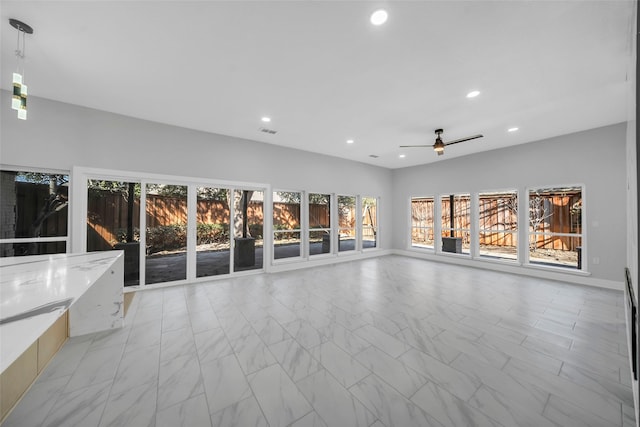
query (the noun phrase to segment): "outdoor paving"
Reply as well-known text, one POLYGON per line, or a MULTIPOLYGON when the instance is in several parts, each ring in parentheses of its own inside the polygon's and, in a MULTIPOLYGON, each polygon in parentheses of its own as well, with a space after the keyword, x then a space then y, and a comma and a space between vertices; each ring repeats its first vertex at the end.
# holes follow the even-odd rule
MULTIPOLYGON (((182 280, 186 279, 186 252, 172 254, 149 256, 146 260, 146 283, 149 284, 182 280)), ((230 273, 230 254, 229 249, 220 250, 198 251, 196 265, 197 277, 207 277, 230 273)), ((300 244, 283 244, 275 246, 275 259, 283 259, 300 256, 300 244)), ((236 267, 233 271, 243 271, 263 268, 263 247, 257 246, 255 252, 255 265, 243 267, 236 267)), ((355 240, 344 240, 340 242, 341 251, 355 250, 355 240)), ((322 242, 310 243, 310 254, 322 254, 322 242)), ((373 242, 363 242, 365 248, 373 247, 373 242)))

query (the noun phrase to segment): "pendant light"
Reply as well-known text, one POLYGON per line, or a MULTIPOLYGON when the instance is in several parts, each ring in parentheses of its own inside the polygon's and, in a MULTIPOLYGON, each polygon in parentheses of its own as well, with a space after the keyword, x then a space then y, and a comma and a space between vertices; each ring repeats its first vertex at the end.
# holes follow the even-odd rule
POLYGON ((27 120, 27 86, 24 80, 25 39, 26 34, 33 34, 33 28, 26 24, 16 19, 9 19, 10 25, 18 30, 17 46, 16 47, 15 53, 17 61, 16 72, 13 73, 13 86, 12 101, 11 105, 14 110, 17 110, 18 119, 27 120), (22 37, 22 44, 20 41, 22 37))

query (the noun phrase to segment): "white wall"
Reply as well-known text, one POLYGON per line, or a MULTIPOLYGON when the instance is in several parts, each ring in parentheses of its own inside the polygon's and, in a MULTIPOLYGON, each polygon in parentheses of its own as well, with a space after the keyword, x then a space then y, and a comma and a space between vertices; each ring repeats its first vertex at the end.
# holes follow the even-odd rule
MULTIPOLYGON (((625 148, 626 124, 619 124, 550 139, 448 160, 445 158, 441 161, 427 165, 394 170, 393 175, 394 208, 393 213, 393 248, 407 249, 409 244, 409 201, 411 196, 423 196, 459 193, 477 193, 490 190, 517 189, 520 195, 526 194, 527 188, 569 184, 584 184, 585 222, 589 262, 596 256, 600 261, 599 265, 588 262, 589 278, 622 283, 626 256, 626 209, 625 148)), ((451 256, 439 255, 440 259, 450 261, 451 256)), ((564 279, 587 283, 583 280, 575 280, 573 275, 564 279)), ((519 272, 531 272, 522 266, 519 272)))
MULTIPOLYGON (((58 102, 30 97, 28 121, 15 120, 15 112, 7 108, 1 109, 2 128, 0 132, 2 163, 66 169, 76 166, 126 170, 241 181, 271 183, 274 187, 297 188, 324 191, 340 191, 356 193, 372 193, 378 190, 386 196, 390 188, 390 173, 387 169, 327 156, 246 140, 202 132, 146 121, 58 102)), ((2 91, 1 105, 9 105, 8 92, 2 91)))

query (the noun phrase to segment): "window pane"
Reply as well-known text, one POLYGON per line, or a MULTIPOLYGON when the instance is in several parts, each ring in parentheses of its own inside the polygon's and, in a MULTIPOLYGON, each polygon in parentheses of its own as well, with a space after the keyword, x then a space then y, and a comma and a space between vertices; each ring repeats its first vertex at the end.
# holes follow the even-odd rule
POLYGON ((284 232, 274 232, 274 259, 278 259, 295 257, 299 257, 301 252, 301 239, 300 237, 301 233, 296 231, 286 231, 284 232))
POLYGON ((301 240, 300 227, 301 219, 300 215, 301 209, 301 192, 289 192, 277 191, 273 193, 273 225, 274 259, 301 257, 301 240))
POLYGON ((434 197, 413 197, 411 200, 411 239, 412 247, 425 248, 433 248, 434 244, 433 228, 434 224, 434 197))
POLYGON ((356 198, 353 196, 340 196, 339 194, 338 199, 339 234, 339 244, 338 251, 349 251, 355 249, 355 242, 356 232, 355 228, 356 220, 355 212, 356 198))
POLYGON ((513 191, 511 192, 505 192, 481 193, 479 196, 479 255, 484 256, 502 259, 517 260, 517 192, 513 191))
POLYGON ((274 192, 273 199, 273 223, 274 229, 291 230, 296 229, 300 229, 300 212, 301 194, 296 192, 274 192))
MULTIPOLYGON (((68 218, 68 189, 69 175, 57 173, 42 173, 2 170, 0 174, 0 198, 1 202, 0 229, 0 239, 27 238, 37 239, 41 237, 65 237, 69 234, 67 230, 68 218)), ((30 242, 17 244, 11 243, 1 244, 0 256, 4 257, 28 255, 49 254, 66 252, 66 242, 30 242)))
POLYGON ((559 187, 534 189, 529 192, 529 259, 530 263, 555 265, 582 269, 582 264, 579 255, 582 249, 582 187, 559 187))
POLYGON ((529 262, 533 264, 548 265, 581 269, 582 267, 582 238, 578 236, 560 236, 548 234, 543 234, 539 235, 530 235, 529 256, 529 262))
POLYGON ((41 242, 19 243, 0 243, 0 251, 1 257, 10 257, 17 256, 53 254, 64 253, 66 252, 66 242, 62 241, 57 241, 55 242, 41 242))
POLYGON ((497 232, 479 232, 479 254, 482 256, 504 259, 517 260, 517 233, 505 232, 495 231, 497 232))
POLYGON ((470 254, 470 194, 460 194, 458 195, 449 195, 441 197, 442 251, 444 252, 463 253, 470 254))
POLYGON ((413 227, 412 230, 412 246, 415 247, 429 248, 433 248, 434 244, 433 229, 431 228, 425 228, 413 227))
POLYGON ((331 249, 331 229, 316 229, 309 232, 309 254, 312 255, 323 254, 330 253, 331 249))
POLYGON ((331 196, 327 194, 310 193, 309 196, 309 255, 325 254, 331 252, 331 213, 330 206, 331 196))
POLYGON ((69 176, 65 174, 52 174, 17 171, 0 171, 1 185, 2 219, 0 223, 0 238, 19 238, 58 237, 67 236, 68 196, 68 188, 69 176))
POLYGON ((377 245, 377 198, 369 197, 362 197, 362 241, 363 249, 371 248, 375 248, 377 245))

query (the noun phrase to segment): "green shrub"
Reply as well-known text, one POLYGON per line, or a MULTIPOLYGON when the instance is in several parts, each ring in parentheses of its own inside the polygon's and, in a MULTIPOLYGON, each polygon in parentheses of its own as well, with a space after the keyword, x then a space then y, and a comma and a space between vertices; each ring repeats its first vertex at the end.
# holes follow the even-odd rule
POLYGON ((149 253, 153 253, 166 250, 172 250, 186 247, 187 229, 186 224, 171 224, 173 225, 159 226, 151 228, 147 228, 146 243, 149 253))
POLYGON ((203 244, 220 243, 228 241, 229 237, 229 224, 207 224, 203 223, 197 225, 197 244, 199 245, 203 244))
MULTIPOLYGON (((117 243, 126 243, 127 235, 127 229, 125 228, 119 228, 114 231, 114 235, 116 236, 117 243)), ((140 230, 138 227, 134 227, 133 234, 133 241, 138 242, 140 241, 140 230)))

